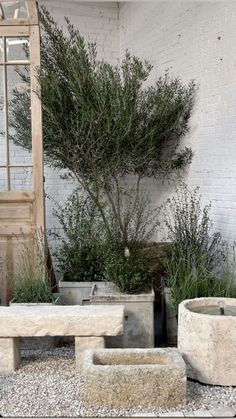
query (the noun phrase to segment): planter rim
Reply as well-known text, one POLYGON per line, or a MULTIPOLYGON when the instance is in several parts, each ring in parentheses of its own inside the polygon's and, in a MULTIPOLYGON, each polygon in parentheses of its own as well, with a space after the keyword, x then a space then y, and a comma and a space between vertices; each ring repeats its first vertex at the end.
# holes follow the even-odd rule
POLYGON ((80 288, 87 287, 92 287, 93 284, 97 284, 96 285, 101 283, 104 281, 70 281, 60 280, 59 283, 59 287, 64 288, 69 287, 73 288, 80 287, 80 288))
POLYGON ((14 299, 10 301, 9 304, 11 306, 17 305, 18 306, 26 306, 30 305, 35 306, 40 306, 38 305, 43 306, 52 305, 56 304, 54 302, 42 303, 34 303, 30 302, 24 303, 19 303, 14 300, 16 299, 14 299))
POLYGON ((104 304, 107 300, 117 302, 130 301, 149 301, 153 302, 155 298, 155 294, 153 288, 148 292, 146 293, 133 294, 123 293, 118 290, 114 283, 110 282, 111 283, 105 283, 105 287, 103 282, 102 287, 104 288, 99 290, 99 286, 98 284, 98 289, 95 290, 93 295, 91 299, 89 300, 92 302, 100 302, 104 301, 104 304))
POLYGON ((17 301, 16 302, 14 297, 9 303, 9 305, 43 305, 41 306, 46 305, 54 305, 56 304, 59 299, 60 301, 60 293, 53 293, 53 295, 55 299, 55 300, 50 302, 44 303, 35 303, 31 302, 19 303, 17 301))
POLYGON ((189 316, 190 315, 196 318, 203 318, 203 315, 207 320, 216 321, 225 321, 230 318, 234 318, 236 322, 236 316, 228 315, 214 315, 202 313, 198 313, 191 310, 191 304, 193 304, 192 307, 197 306, 203 306, 206 301, 212 304, 216 304, 220 301, 226 301, 230 303, 231 301, 235 307, 236 309, 236 298, 220 297, 201 297, 199 298, 184 300, 179 304, 178 313, 178 317, 180 314, 180 312, 185 313, 187 312, 189 316))

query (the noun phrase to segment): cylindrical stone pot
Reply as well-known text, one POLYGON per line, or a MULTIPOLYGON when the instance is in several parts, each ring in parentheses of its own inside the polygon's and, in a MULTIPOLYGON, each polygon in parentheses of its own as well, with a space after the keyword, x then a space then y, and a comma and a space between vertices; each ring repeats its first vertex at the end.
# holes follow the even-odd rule
POLYGON ((216 298, 210 297, 208 298, 200 298, 184 301, 179 305, 178 324, 178 349, 186 363, 187 369, 187 376, 191 378, 207 384, 217 385, 232 386, 236 386, 236 316, 228 315, 218 315, 204 314, 190 311, 197 307, 215 306, 219 304, 219 301, 224 301, 225 307, 232 306, 236 308, 236 299, 226 298, 216 298))

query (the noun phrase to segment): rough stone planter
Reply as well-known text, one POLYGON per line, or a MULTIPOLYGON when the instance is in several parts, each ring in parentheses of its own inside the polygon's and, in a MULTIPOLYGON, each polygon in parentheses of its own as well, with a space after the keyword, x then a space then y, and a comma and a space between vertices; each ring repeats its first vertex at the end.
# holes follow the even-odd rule
POLYGON ((84 299, 85 300, 89 300, 92 285, 95 284, 99 284, 102 282, 94 282, 86 281, 82 282, 72 281, 68 281, 60 280, 59 285, 60 293, 63 303, 67 305, 73 305, 77 304, 82 305, 84 299))
POLYGON ((125 294, 120 292, 113 282, 103 283, 99 282, 91 289, 90 304, 99 304, 112 305, 121 304, 125 306, 125 311, 124 332, 123 336, 110 337, 106 337, 106 347, 125 348, 146 348, 154 346, 154 302, 155 296, 153 290, 149 293, 139 294, 125 294))
POLYGON ((224 298, 197 298, 199 299, 185 300, 179 305, 178 326, 178 348, 186 363, 188 377, 199 380, 201 382, 215 385, 236 386, 236 299, 224 298), (194 310, 203 310, 210 313, 213 306, 217 306, 219 310, 219 315, 207 314, 191 311, 194 310), (225 305, 225 315, 220 315, 220 309, 218 306, 219 301, 223 301, 225 305), (232 307, 232 315, 227 315, 227 305, 232 307))
POLYGON ((176 349, 172 348, 156 348, 154 349, 102 349, 90 350, 85 352, 83 373, 84 379, 84 393, 85 401, 91 405, 98 406, 132 408, 138 407, 145 408, 172 408, 178 405, 186 403, 186 365, 176 349))
MULTIPOLYGON (((35 350, 39 349, 40 350, 44 350, 56 348, 60 340, 60 336, 43 336, 39 337, 24 337, 20 338, 21 346, 22 349, 35 350)), ((48 303, 18 303, 14 301, 14 298, 9 304, 10 306, 25 307, 36 306, 40 306, 40 307, 57 304, 60 304, 60 295, 58 294, 54 294, 56 302, 48 303)))

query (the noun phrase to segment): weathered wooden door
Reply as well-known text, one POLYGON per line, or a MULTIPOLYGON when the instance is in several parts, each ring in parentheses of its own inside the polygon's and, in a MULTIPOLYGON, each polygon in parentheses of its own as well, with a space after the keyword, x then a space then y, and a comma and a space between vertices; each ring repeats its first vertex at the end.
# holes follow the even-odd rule
POLYGON ((19 1, 0 1, 0 292, 1 304, 7 304, 11 297, 10 275, 16 268, 19 247, 24 238, 29 241, 37 228, 44 229, 44 206, 43 173, 42 130, 41 105, 38 93, 38 85, 36 75, 36 69, 40 64, 40 37, 38 20, 37 5, 34 1, 25 2, 19 1), (14 143, 14 131, 10 123, 10 108, 15 89, 21 90, 28 89, 30 98, 29 109, 29 125, 31 130, 32 146, 28 151, 14 143), (22 74, 26 74, 26 82, 22 78, 22 74))

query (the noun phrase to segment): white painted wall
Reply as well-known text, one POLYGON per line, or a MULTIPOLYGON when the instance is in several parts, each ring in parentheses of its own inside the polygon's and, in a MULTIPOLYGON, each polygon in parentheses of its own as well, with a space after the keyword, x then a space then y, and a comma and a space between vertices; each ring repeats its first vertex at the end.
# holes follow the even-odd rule
MULTIPOLYGON (((192 164, 186 173, 185 180, 191 186, 199 185, 202 193, 203 201, 212 200, 212 216, 216 230, 220 230, 225 238, 231 241, 236 239, 236 63, 236 3, 232 1, 209 2, 205 1, 199 2, 163 1, 165 2, 130 2, 120 3, 119 21, 120 35, 120 57, 127 48, 133 53, 144 59, 148 59, 154 66, 151 76, 150 81, 154 81, 157 76, 164 74, 165 69, 169 69, 172 74, 178 76, 186 83, 193 78, 200 85, 194 112, 191 122, 191 132, 185 140, 185 144, 190 144, 194 152, 194 158, 192 164)), ((165 184, 163 188, 155 182, 151 182, 148 186, 153 200, 157 204, 171 193, 173 188, 165 184)))

